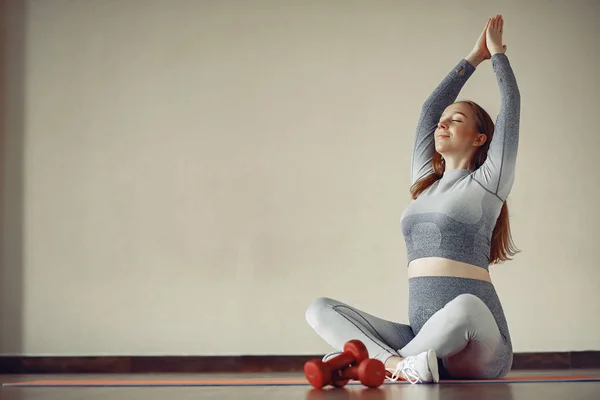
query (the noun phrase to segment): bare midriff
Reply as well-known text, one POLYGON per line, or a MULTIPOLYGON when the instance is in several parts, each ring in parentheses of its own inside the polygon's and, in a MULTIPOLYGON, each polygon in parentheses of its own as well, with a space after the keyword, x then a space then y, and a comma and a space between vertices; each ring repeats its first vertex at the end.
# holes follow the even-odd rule
POLYGON ((473 265, 449 259, 434 257, 427 257, 414 260, 409 263, 408 270, 408 275, 409 279, 414 277, 431 276, 447 276, 474 279, 491 282, 491 276, 487 270, 478 266, 473 265))

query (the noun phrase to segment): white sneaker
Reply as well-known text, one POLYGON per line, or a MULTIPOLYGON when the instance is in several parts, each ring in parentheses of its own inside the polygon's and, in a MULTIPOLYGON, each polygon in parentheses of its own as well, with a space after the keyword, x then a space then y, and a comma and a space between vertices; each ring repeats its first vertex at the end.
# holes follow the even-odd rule
POLYGON ((439 374, 436 354, 434 350, 431 349, 426 352, 421 353, 415 356, 406 357, 398 363, 395 370, 388 369, 392 374, 391 378, 386 378, 392 381, 396 381, 401 378, 413 384, 417 383, 432 382, 436 383, 439 382, 439 374))

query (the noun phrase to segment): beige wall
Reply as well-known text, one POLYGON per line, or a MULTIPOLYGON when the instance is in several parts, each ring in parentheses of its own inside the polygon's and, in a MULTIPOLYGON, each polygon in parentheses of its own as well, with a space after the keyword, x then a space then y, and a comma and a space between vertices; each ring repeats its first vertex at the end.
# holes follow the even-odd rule
MULTIPOLYGON (((600 271, 598 263, 598 107, 598 26, 600 4, 596 1, 505 1, 499 6, 478 1, 270 1, 28 0, 23 82, 24 103, 6 132, 3 158, 4 174, 13 178, 13 192, 3 192, 3 277, 1 353, 40 355, 314 354, 331 350, 304 322, 304 309, 317 296, 331 296, 388 319, 407 321, 406 253, 398 219, 410 200, 408 192, 412 136, 421 103, 452 67, 471 50, 488 17, 500 12, 505 16, 505 40, 522 95, 521 139, 516 182, 509 201, 514 239, 523 252, 512 262, 491 269, 508 318, 516 351, 600 350, 600 271)), ((481 103, 495 119, 499 109, 499 89, 489 62, 480 66, 460 95, 481 103)), ((12 69, 7 82, 18 82, 22 70, 12 69)))
POLYGON ((24 146, 25 120, 24 89, 25 79, 24 68, 26 7, 24 2, 19 0, 0 0, 0 354, 21 352, 23 348, 24 320, 23 322, 24 286, 23 276, 24 270, 23 257, 24 245, 23 238, 24 206, 24 146))

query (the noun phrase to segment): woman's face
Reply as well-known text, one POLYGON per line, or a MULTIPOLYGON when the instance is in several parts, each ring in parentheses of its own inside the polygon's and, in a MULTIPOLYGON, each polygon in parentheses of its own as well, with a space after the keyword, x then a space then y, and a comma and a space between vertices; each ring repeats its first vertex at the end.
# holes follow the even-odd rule
POLYGON ((457 156, 463 156, 475 151, 477 147, 481 146, 485 141, 485 135, 478 131, 474 113, 472 107, 466 103, 456 103, 447 107, 441 116, 434 134, 435 146, 437 152, 446 157, 450 155, 457 156))

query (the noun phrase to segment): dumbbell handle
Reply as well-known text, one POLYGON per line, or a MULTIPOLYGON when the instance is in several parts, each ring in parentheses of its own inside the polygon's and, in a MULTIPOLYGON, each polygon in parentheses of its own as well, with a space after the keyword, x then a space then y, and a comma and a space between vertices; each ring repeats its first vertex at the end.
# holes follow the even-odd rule
POLYGON ((353 354, 349 352, 344 352, 325 362, 325 364, 332 370, 330 371, 335 372, 348 367, 356 364, 356 360, 353 354))
POLYGON ((340 378, 345 379, 353 380, 357 380, 359 379, 358 374, 358 365, 353 365, 349 367, 341 370, 339 376, 340 378))

